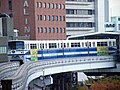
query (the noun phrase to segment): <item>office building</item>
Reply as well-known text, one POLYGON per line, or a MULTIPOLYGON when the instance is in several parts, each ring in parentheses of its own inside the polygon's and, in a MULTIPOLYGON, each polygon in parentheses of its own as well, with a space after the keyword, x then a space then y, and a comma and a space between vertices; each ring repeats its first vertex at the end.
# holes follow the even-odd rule
POLYGON ((105 23, 105 31, 108 32, 116 32, 120 33, 120 15, 119 17, 115 16, 117 17, 111 17, 110 21, 105 23))
POLYGON ((104 23, 109 20, 109 5, 108 1, 110 0, 66 0, 66 33, 68 36, 71 35, 79 35, 88 33, 97 32, 104 32, 105 30, 104 23))
POLYGON ((12 40, 14 38, 13 31, 13 19, 8 17, 4 14, 1 14, 0 12, 0 62, 8 61, 7 53, 8 43, 7 45, 8 40, 12 40))
POLYGON ((0 3, 0 11, 6 13, 12 17, 13 17, 14 23, 14 28, 18 30, 19 37, 20 36, 27 36, 31 38, 29 39, 36 40, 55 40, 62 39, 60 40, 66 39, 66 22, 65 17, 66 13, 65 6, 65 0, 1 0, 0 3))
POLYGON ((109 11, 110 16, 109 14, 110 18, 113 17, 120 16, 120 8, 119 10, 120 4, 120 0, 109 0, 109 9, 110 13, 109 11))

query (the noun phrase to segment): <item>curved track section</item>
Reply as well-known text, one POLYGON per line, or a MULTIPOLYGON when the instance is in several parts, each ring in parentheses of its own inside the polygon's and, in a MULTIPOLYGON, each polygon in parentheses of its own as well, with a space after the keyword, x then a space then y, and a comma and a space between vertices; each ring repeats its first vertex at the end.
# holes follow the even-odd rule
POLYGON ((76 71, 88 70, 92 69, 107 68, 115 67, 115 63, 114 58, 113 56, 96 56, 94 57, 84 57, 80 58, 82 57, 74 58, 68 58, 53 60, 55 59, 50 60, 35 62, 28 62, 25 64, 24 64, 20 67, 15 75, 11 77, 4 80, 2 80, 3 90, 5 90, 4 87, 4 82, 6 81, 10 81, 9 85, 10 84, 11 84, 9 88, 11 88, 11 90, 28 90, 28 86, 31 81, 36 78, 44 75, 49 75, 63 72, 76 71))
POLYGON ((6 78, 10 77, 15 74, 19 67, 20 67, 20 63, 16 61, 17 62, 12 62, 0 63, 0 88, 2 88, 1 84, 1 80, 5 79, 6 78))

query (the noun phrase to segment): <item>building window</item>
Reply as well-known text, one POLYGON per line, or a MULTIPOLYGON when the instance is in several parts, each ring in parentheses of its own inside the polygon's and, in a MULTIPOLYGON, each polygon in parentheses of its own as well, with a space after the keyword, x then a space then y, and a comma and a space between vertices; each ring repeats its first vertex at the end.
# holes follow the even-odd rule
POLYGON ((42 8, 42 2, 40 2, 39 5, 40 8, 42 8))
POLYGON ((38 33, 39 31, 39 26, 38 28, 38 33))
POLYGON ((54 15, 52 15, 52 21, 54 21, 54 15))
POLYGON ((44 31, 44 33, 47 33, 47 28, 45 26, 44 31))
POLYGON ((12 2, 13 1, 9 0, 9 10, 12 10, 12 2))
POLYGON ((62 16, 60 16, 60 21, 62 21, 62 16))
POLYGON ((42 15, 40 15, 40 20, 42 20, 42 15))
POLYGON ((37 15, 37 20, 39 20, 39 15, 37 15))
POLYGON ((49 33, 51 33, 51 28, 49 26, 49 33))
POLYGON ((63 30, 65 34, 66 30, 66 29, 64 28, 63 30))
POLYGON ((63 3, 62 5, 62 9, 65 9, 65 5, 63 3))
POLYGON ((56 9, 58 9, 58 4, 56 4, 56 9))
POLYGON ((44 19, 46 22, 46 15, 44 15, 44 19))
POLYGON ((118 30, 120 30, 120 24, 118 24, 118 30))
POLYGON ((0 8, 1 6, 1 0, 0 2, 0 8))
POLYGON ((120 18, 118 18, 118 21, 120 21, 120 18))
POLYGON ((39 3, 37 1, 36 3, 36 7, 38 8, 39 7, 39 3))
POLYGON ((54 9, 54 3, 52 3, 52 9, 54 9))
POLYGON ((65 16, 63 16, 63 21, 65 21, 65 16))
POLYGON ((45 4, 44 2, 43 7, 46 8, 46 3, 45 4))
POLYGON ((55 28, 52 28, 52 33, 55 33, 55 28))
POLYGON ((58 21, 58 16, 56 16, 56 21, 58 21))
POLYGON ((58 4, 58 9, 62 8, 61 7, 61 4, 58 4))
POLYGON ((59 32, 57 27, 56 29, 56 33, 58 33, 59 32))
POLYGON ((48 21, 50 21, 50 15, 48 15, 48 21))
POLYGON ((93 22, 67 22, 66 25, 68 27, 87 27, 92 28, 90 27, 95 27, 95 23, 93 22))
POLYGON ((62 33, 62 28, 60 28, 60 33, 62 33))
POLYGON ((43 28, 41 28, 43 27, 39 28, 39 32, 42 33, 43 33, 43 28))
POLYGON ((7 53, 7 48, 4 46, 0 46, 0 54, 7 53))
POLYGON ((48 8, 50 8, 50 3, 48 3, 48 8))

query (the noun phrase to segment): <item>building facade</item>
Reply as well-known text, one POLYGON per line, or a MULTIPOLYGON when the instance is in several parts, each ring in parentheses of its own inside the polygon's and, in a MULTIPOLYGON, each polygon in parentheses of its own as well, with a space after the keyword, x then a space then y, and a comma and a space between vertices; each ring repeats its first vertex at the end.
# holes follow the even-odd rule
POLYGON ((120 17, 119 17, 115 16, 117 17, 111 17, 110 21, 105 23, 105 31, 108 32, 116 32, 120 33, 120 17))
POLYGON ((114 17, 119 16, 120 16, 120 8, 119 10, 120 4, 120 0, 109 0, 109 10, 110 18, 114 16, 114 17))
POLYGON ((1 11, 6 13, 13 17, 14 23, 14 28, 18 30, 19 30, 19 36, 28 36, 33 40, 49 40, 66 39, 66 22, 65 17, 66 13, 65 6, 65 0, 1 0, 1 11))
POLYGON ((108 0, 66 0, 66 31, 68 36, 71 35, 78 35, 87 33, 96 32, 104 32, 105 30, 104 23, 109 20, 109 7, 108 0))
POLYGON ((1 17, 4 15, 0 14, 0 62, 8 61, 7 51, 8 49, 7 50, 8 46, 8 40, 12 40, 14 38, 13 31, 13 19, 8 17, 1 17))

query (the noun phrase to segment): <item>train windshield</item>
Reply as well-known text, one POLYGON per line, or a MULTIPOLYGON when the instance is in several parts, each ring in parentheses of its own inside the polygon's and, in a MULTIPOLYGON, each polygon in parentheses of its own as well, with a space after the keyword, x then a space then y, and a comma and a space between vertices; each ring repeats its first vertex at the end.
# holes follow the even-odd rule
POLYGON ((12 50, 15 49, 24 49, 24 42, 22 41, 11 41, 13 42, 8 42, 8 48, 12 50))

